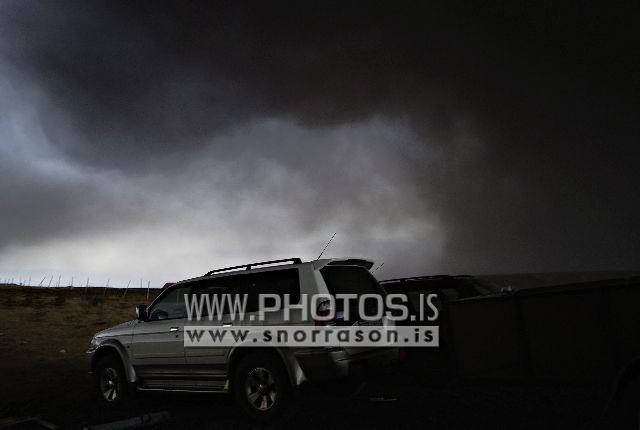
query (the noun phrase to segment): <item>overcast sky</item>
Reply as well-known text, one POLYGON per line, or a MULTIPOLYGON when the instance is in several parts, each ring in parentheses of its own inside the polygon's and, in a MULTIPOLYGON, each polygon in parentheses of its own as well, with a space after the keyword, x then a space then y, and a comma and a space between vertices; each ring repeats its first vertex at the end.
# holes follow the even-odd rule
POLYGON ((635 33, 638 4, 593 6, 585 3, 538 6, 507 1, 452 8, 432 2, 398 4, 372 8, 368 2, 221 3, 141 2, 1 1, 0 10, 0 277, 31 278, 33 284, 51 276, 102 285, 110 278, 112 285, 150 279, 153 285, 199 275, 214 267, 292 256, 314 259, 332 234, 338 232, 326 255, 366 256, 384 264, 378 278, 437 273, 489 273, 640 268, 640 184, 638 42, 635 33))

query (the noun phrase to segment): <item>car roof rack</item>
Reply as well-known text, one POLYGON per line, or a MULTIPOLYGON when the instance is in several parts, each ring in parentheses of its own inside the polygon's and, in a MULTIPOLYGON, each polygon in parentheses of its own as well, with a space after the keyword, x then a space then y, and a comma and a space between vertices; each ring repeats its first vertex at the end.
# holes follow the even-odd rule
POLYGON ((283 259, 267 261, 255 263, 241 265, 228 267, 214 270, 208 272, 203 276, 208 276, 217 273, 240 269, 245 270, 249 270, 253 267, 279 263, 289 262, 292 264, 301 264, 302 260, 299 258, 289 258, 287 259, 283 259))
POLYGON ((390 279, 379 281, 379 283, 404 283, 409 281, 430 280, 434 280, 447 279, 450 275, 432 275, 428 276, 419 276, 403 278, 390 279))
POLYGON ((459 279, 469 278, 473 278, 473 276, 467 275, 433 275, 429 276, 421 276, 402 278, 384 280, 379 282, 380 284, 385 283, 404 283, 414 281, 418 281, 425 280, 423 281, 434 280, 459 279))

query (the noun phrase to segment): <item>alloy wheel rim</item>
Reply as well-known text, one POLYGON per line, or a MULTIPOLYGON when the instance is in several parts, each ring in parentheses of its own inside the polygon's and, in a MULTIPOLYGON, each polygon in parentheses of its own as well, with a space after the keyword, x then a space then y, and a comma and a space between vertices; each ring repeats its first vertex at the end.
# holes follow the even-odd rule
POLYGON ((275 381, 271 372, 264 368, 258 367, 250 371, 246 380, 246 394, 249 404, 256 409, 260 411, 268 411, 274 404, 277 397, 277 387, 275 381))
POLYGON ((120 385, 119 380, 118 374, 116 370, 112 368, 106 368, 102 373, 100 384, 101 391, 103 396, 106 401, 111 402, 115 401, 118 397, 120 385))

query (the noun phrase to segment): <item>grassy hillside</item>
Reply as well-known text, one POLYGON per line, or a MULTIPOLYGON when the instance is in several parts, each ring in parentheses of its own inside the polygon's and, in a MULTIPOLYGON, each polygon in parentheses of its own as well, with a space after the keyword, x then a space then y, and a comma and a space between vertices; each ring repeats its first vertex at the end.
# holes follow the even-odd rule
MULTIPOLYGON (((147 303, 147 289, 130 289, 123 298, 124 289, 95 288, 86 290, 82 288, 39 288, 15 287, 0 287, 0 373, 3 377, 3 387, 0 391, 0 416, 32 415, 34 410, 42 411, 65 404, 70 414, 74 413, 73 408, 78 395, 85 396, 90 395, 89 384, 85 382, 86 366, 84 355, 93 334, 118 323, 133 319, 135 314, 135 305, 147 303), (51 394, 43 397, 43 391, 51 394)), ((149 302, 154 299, 160 290, 150 290, 149 302)))

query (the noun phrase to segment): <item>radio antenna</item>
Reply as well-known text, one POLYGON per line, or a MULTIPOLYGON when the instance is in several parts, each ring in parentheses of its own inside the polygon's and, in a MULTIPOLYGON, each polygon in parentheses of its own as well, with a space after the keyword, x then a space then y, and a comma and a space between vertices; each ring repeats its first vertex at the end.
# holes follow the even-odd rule
POLYGON ((371 273, 373 273, 380 269, 384 264, 384 262, 382 262, 378 267, 374 269, 371 273))
POLYGON ((322 256, 325 251, 335 236, 336 236, 337 232, 335 232, 331 237, 329 241, 327 243, 322 250, 322 251, 318 257, 317 258, 318 260, 322 256))

